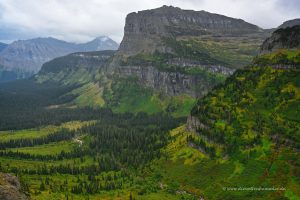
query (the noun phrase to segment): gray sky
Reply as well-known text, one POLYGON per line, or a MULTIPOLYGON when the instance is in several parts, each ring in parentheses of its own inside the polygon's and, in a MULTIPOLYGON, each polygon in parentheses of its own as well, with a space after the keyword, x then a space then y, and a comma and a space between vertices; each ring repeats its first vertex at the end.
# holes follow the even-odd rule
POLYGON ((271 28, 279 26, 282 22, 291 19, 300 17, 300 0, 0 0, 0 41, 10 41, 18 39, 26 39, 36 37, 45 37, 50 36, 68 41, 77 42, 85 42, 101 35, 106 35, 119 42, 122 38, 126 15, 131 12, 160 7, 163 5, 173 5, 184 9, 201 10, 221 14, 232 17, 244 19, 244 20, 257 25, 263 28, 271 28))

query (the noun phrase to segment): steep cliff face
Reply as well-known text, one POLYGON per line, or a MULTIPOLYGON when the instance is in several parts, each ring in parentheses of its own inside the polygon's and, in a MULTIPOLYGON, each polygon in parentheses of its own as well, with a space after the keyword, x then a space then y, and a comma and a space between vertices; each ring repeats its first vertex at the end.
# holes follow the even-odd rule
POLYGON ((300 47, 300 24, 295 26, 285 28, 281 28, 273 32, 272 36, 265 40, 261 47, 260 52, 261 53, 267 53, 281 49, 299 49, 300 47))
POLYGON ((6 174, 0 173, 0 199, 3 200, 27 200, 29 199, 24 193, 22 190, 22 187, 18 178, 9 174, 6 174))
POLYGON ((124 36, 119 48, 110 66, 117 75, 124 76, 132 76, 137 77, 142 85, 163 91, 168 95, 188 94, 197 97, 201 96, 223 80, 235 70, 249 64, 252 58, 257 52, 260 44, 267 34, 260 28, 245 21, 203 11, 182 10, 182 9, 170 6, 163 6, 163 7, 151 10, 147 10, 129 14, 126 18, 126 22, 124 30, 124 36))
POLYGON ((142 85, 149 87, 157 91, 173 96, 184 94, 187 94, 193 97, 198 97, 203 95, 207 93, 214 86, 209 83, 214 82, 209 75, 205 76, 195 75, 182 73, 175 71, 161 71, 156 68, 152 66, 145 67, 137 66, 126 66, 118 68, 118 73, 124 76, 129 76, 138 77, 142 85))

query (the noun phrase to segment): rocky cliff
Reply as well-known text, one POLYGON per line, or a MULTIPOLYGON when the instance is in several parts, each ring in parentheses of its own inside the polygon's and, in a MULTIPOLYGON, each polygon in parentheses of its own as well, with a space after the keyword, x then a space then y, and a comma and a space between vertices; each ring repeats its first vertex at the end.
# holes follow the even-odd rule
POLYGON ((117 69, 117 72, 123 76, 129 76, 138 77, 140 84, 161 92, 168 95, 174 96, 178 95, 185 94, 189 95, 193 97, 197 97, 202 96, 208 92, 213 86, 211 83, 215 81, 210 79, 209 74, 206 76, 189 74, 183 73, 176 71, 161 71, 156 68, 152 66, 145 67, 137 66, 124 66, 117 69))
POLYGON ((273 32, 272 36, 265 40, 262 45, 260 49, 260 53, 262 53, 262 54, 271 52, 276 51, 280 49, 299 49, 300 45, 300 25, 284 28, 281 28, 273 32))
POLYGON ((26 195, 22 190, 22 187, 18 178, 9 174, 6 174, 0 173, 0 199, 3 200, 27 200, 29 199, 26 195))

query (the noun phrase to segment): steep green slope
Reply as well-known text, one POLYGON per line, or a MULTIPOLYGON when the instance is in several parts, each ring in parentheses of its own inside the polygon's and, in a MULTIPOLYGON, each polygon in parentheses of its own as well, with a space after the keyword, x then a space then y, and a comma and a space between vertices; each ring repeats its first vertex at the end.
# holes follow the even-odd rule
MULTIPOLYGON (((287 143, 294 147, 299 148, 299 112, 300 114, 299 106, 300 94, 299 83, 300 77, 299 68, 299 51, 293 52, 286 50, 286 54, 293 56, 287 57, 291 66, 283 64, 278 67, 278 62, 274 66, 273 60, 282 59, 273 55, 269 55, 271 66, 255 65, 246 69, 243 71, 239 71, 227 80, 224 87, 217 88, 204 98, 198 101, 197 105, 193 109, 191 114, 199 120, 203 125, 198 127, 199 131, 216 143, 222 145, 224 152, 229 153, 234 152, 239 150, 250 149, 257 144, 260 144, 262 136, 267 136, 275 138, 282 143, 287 143), (238 148, 239 149, 232 149, 232 147, 238 148)), ((257 58, 256 60, 266 59, 267 55, 263 55, 263 58, 257 58)), ((274 55, 283 55, 279 52, 274 55)))

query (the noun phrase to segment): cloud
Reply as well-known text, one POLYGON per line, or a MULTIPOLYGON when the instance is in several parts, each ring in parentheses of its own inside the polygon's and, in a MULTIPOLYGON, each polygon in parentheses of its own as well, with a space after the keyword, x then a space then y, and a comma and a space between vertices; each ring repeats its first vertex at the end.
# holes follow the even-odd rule
POLYGON ((42 0, 0 0, 0 40, 5 40, 24 39, 36 37, 45 37, 50 36, 69 41, 78 42, 84 42, 101 35, 107 35, 120 42, 122 38, 125 19, 126 15, 131 12, 159 7, 163 5, 172 5, 186 9, 201 10, 222 14, 237 18, 241 18, 247 21, 258 25, 264 28, 276 27, 286 20, 298 17, 300 17, 300 4, 298 0, 263 0, 184 0, 186 1, 178 0, 114 0, 42 0))

